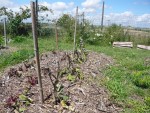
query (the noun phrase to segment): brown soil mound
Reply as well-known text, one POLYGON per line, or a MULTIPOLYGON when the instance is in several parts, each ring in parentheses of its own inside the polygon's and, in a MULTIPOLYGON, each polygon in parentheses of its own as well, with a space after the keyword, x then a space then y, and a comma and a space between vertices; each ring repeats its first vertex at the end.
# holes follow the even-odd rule
MULTIPOLYGON (((68 95, 69 97, 70 98, 66 101, 70 104, 65 107, 60 103, 59 102, 56 106, 53 102, 53 96, 52 98, 53 91, 53 87, 51 82, 47 73, 42 70, 45 68, 50 68, 52 73, 55 75, 57 71, 55 70, 58 68, 57 61, 63 58, 66 54, 67 53, 72 54, 69 52, 51 52, 43 54, 40 58, 41 67, 42 73, 42 79, 44 95, 45 100, 44 104, 40 104, 39 102, 38 89, 38 84, 32 87, 26 96, 33 100, 33 102, 28 105, 22 104, 21 107, 25 108, 25 109, 24 113, 104 113, 117 113, 121 111, 121 108, 116 107, 109 99, 108 92, 104 86, 100 85, 103 80, 104 76, 102 75, 101 71, 113 63, 113 59, 103 54, 101 54, 93 52, 89 52, 88 56, 87 57, 87 61, 83 63, 79 63, 75 64, 75 67, 79 68, 82 73, 84 78, 82 79, 77 79, 73 81, 69 81, 67 78, 67 75, 63 74, 65 75, 59 79, 59 81, 62 85, 64 87, 63 90, 64 94, 68 95)), ((4 107, 6 103, 6 100, 11 96, 22 94, 26 89, 28 85, 28 76, 32 76, 36 77, 36 68, 34 60, 31 60, 15 66, 10 69, 6 70, 3 74, 0 79, 0 113, 17 113, 17 111, 12 108, 10 108, 4 107)), ((67 59, 60 62, 60 68, 62 69, 68 65, 67 59)))

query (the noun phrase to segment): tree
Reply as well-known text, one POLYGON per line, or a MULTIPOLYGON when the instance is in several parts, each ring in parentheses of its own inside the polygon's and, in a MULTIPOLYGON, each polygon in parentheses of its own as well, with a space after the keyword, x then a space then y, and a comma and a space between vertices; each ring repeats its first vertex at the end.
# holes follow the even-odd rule
POLYGON ((107 28, 105 33, 105 37, 108 38, 108 39, 111 44, 115 41, 125 41, 125 37, 123 27, 120 25, 112 24, 111 26, 107 28))
POLYGON ((20 12, 15 13, 11 10, 9 10, 5 7, 1 7, 3 8, 0 8, 0 16, 5 15, 8 19, 9 23, 8 28, 9 26, 9 32, 13 37, 17 35, 27 35, 27 30, 26 30, 24 25, 23 22, 24 19, 30 18, 30 9, 28 7, 22 8, 20 8, 20 12))
MULTIPOLYGON (((9 32, 12 36, 13 37, 17 36, 18 35, 26 35, 28 34, 28 30, 26 28, 25 23, 24 25, 23 20, 25 20, 31 17, 31 11, 29 7, 25 6, 25 8, 20 7, 20 11, 18 12, 14 12, 11 10, 9 10, 5 7, 1 7, 0 10, 0 16, 4 16, 3 15, 7 16, 9 23, 8 28, 9 26, 9 32)), ((43 6, 39 6, 39 11, 48 11, 52 12, 52 10, 47 8, 48 7, 43 6)))
POLYGON ((67 14, 63 14, 59 19, 58 18, 57 25, 61 27, 65 30, 67 35, 69 38, 72 37, 73 37, 74 29, 74 25, 75 19, 71 16, 67 14))

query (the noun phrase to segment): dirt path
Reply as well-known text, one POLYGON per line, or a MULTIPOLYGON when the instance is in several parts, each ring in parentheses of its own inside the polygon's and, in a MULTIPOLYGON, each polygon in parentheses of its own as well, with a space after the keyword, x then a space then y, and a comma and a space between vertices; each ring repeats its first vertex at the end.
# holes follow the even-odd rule
MULTIPOLYGON (((73 82, 68 80, 65 74, 59 80, 63 87, 63 94, 65 94, 69 96, 68 100, 67 100, 69 104, 66 109, 59 102, 56 106, 51 102, 53 101, 52 97, 53 89, 52 84, 50 81, 49 76, 42 70, 47 67, 52 70, 50 71, 54 74, 56 74, 57 63, 56 63, 58 60, 64 58, 62 57, 66 55, 66 52, 48 52, 50 53, 43 54, 40 59, 41 59, 42 80, 44 92, 45 102, 43 105, 39 104, 38 91, 38 85, 33 86, 28 93, 27 97, 31 98, 34 101, 28 106, 22 105, 21 107, 25 108, 25 109, 24 113, 117 113, 121 111, 122 109, 115 106, 109 99, 108 92, 106 88, 102 86, 101 86, 99 82, 103 80, 104 77, 101 72, 105 68, 113 63, 113 59, 103 54, 96 53, 94 52, 90 52, 87 57, 88 57, 87 61, 85 63, 79 64, 75 64, 76 68, 79 68, 82 73, 84 77, 84 79, 78 79, 74 81, 73 82)), ((0 113, 12 112, 13 109, 7 108, 4 107, 6 99, 12 95, 21 94, 23 93, 28 85, 27 80, 28 76, 36 76, 36 74, 34 60, 21 64, 19 64, 15 66, 10 69, 6 70, 0 80, 0 113)), ((63 60, 60 65, 61 70, 62 69, 68 65, 68 64, 67 60, 63 60)), ((69 54, 71 54, 70 51, 69 54)))

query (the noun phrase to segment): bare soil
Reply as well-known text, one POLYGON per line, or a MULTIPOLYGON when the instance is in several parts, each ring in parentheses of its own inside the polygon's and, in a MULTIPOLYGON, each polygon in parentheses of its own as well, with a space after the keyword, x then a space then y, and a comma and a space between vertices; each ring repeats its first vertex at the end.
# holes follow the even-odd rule
MULTIPOLYGON (((55 52, 49 52, 41 55, 40 59, 41 67, 42 78, 44 97, 45 99, 44 104, 40 104, 39 101, 39 97, 38 84, 32 87, 26 96, 32 99, 34 101, 29 105, 27 106, 23 105, 19 105, 24 108, 26 108, 25 109, 24 113, 118 113, 122 111, 122 108, 120 108, 110 101, 109 97, 109 93, 107 89, 102 85, 101 86, 99 82, 103 81, 104 77, 101 72, 103 70, 109 66, 113 64, 113 59, 103 54, 101 54, 94 52, 89 52, 88 56, 87 57, 87 61, 86 61, 82 63, 76 63, 74 66, 79 68, 81 71, 84 77, 81 81, 81 79, 76 79, 76 80, 72 82, 67 79, 67 75, 64 74, 59 80, 59 81, 63 86, 63 92, 69 96, 69 98, 67 102, 69 103, 68 108, 64 108, 61 103, 57 103, 57 105, 56 106, 53 102, 53 87, 51 82, 47 73, 42 70, 45 68, 49 68, 54 75, 57 74, 57 67, 58 69, 57 61, 61 59, 67 54, 73 54, 70 52, 62 52, 59 51, 55 52)), ((35 76, 36 78, 36 67, 34 59, 30 60, 22 63, 12 67, 9 69, 5 70, 0 79, 0 113, 17 113, 17 111, 12 108, 9 108, 5 106, 6 104, 6 100, 11 96, 22 94, 26 89, 28 85, 28 79, 27 81, 28 76, 35 76)), ((68 64, 67 60, 63 60, 60 64, 60 69, 64 69, 66 68, 68 64)))

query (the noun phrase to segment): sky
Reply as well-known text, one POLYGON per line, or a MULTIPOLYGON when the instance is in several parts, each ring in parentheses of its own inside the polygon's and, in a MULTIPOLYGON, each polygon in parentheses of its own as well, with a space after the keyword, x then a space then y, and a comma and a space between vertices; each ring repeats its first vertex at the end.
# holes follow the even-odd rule
MULTIPOLYGON (((125 26, 129 26, 128 25, 136 27, 149 27, 150 29, 150 0, 104 0, 105 4, 105 9, 104 24, 107 25, 114 23, 121 24, 125 26)), ((91 23, 95 24, 100 25, 101 21, 102 4, 103 0, 37 0, 40 2, 38 3, 46 6, 54 11, 54 15, 51 15, 51 18, 57 18, 64 13, 68 13, 74 16, 75 15, 75 11, 77 6, 79 7, 79 14, 82 14, 80 13, 85 12, 85 18, 89 20, 91 23)), ((5 6, 17 12, 18 10, 19 12, 19 7, 23 6, 25 5, 30 7, 30 1, 32 0, 0 0, 0 7, 5 6)))

